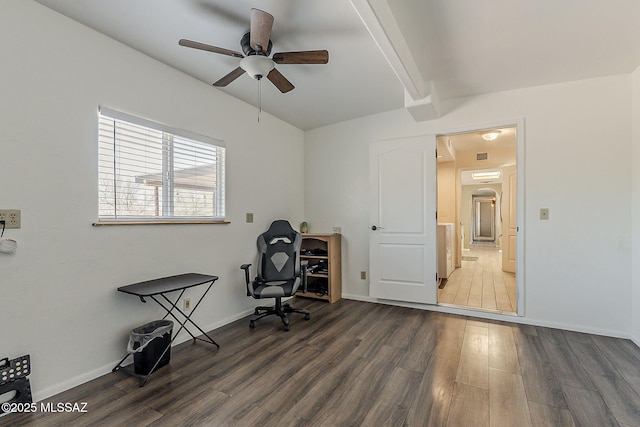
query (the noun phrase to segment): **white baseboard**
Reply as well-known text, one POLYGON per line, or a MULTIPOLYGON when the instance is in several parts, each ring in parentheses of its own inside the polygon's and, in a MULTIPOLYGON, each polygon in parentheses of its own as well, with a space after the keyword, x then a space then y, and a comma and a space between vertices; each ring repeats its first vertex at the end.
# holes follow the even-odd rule
MULTIPOLYGON (((74 377, 50 387, 33 393, 33 401, 38 402, 62 392, 90 381, 106 374, 110 373, 120 360, 119 359, 101 367, 74 377)), ((204 331, 211 331, 218 328, 247 316, 253 313, 254 309, 252 308, 205 326, 201 326, 204 331)), ((172 347, 192 339, 187 333, 181 333, 172 344, 172 347)), ((123 349, 123 355, 126 350, 127 349, 123 349)))

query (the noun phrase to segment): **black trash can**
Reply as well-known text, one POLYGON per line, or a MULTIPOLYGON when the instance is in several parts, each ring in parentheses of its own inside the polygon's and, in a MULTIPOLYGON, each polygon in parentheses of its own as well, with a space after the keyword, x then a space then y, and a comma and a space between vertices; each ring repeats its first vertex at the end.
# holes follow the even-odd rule
POLYGON ((133 353, 134 359, 134 370, 137 375, 148 375, 158 360, 160 360, 155 370, 169 363, 171 350, 170 346, 173 324, 171 320, 156 320, 136 328, 131 331, 128 349, 128 353, 133 353))

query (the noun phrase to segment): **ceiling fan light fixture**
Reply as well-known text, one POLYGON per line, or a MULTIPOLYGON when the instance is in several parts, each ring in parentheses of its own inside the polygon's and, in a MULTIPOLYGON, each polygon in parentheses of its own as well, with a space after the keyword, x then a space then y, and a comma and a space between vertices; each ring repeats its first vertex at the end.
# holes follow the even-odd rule
POLYGON ((501 133, 501 131, 499 130, 490 130, 492 131, 488 131, 481 134, 482 138, 487 141, 494 141, 501 133))
POLYGON ((240 62, 240 67, 247 72, 248 75, 257 80, 259 80, 264 77, 268 75, 274 67, 275 63, 269 58, 265 56, 259 55, 253 55, 243 58, 240 62))

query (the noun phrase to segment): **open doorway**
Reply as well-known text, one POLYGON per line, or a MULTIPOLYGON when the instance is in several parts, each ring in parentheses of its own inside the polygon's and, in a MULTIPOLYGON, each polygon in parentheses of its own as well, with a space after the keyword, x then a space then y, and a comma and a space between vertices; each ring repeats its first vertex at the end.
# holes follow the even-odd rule
MULTIPOLYGON (((515 234, 511 240, 507 232, 511 227, 509 220, 515 217, 516 188, 514 179, 517 154, 516 126, 444 135, 438 136, 438 224, 448 224, 456 231, 452 249, 455 268, 440 276, 441 281, 438 293, 439 304, 500 313, 517 314, 517 301, 515 261, 515 234), (513 267, 509 261, 503 262, 503 251, 514 258, 513 267)), ((439 249, 440 253, 447 250, 439 249)))
POLYGON ((473 192, 471 200, 471 216, 470 220, 471 234, 471 244, 481 244, 496 245, 496 230, 501 226, 497 221, 500 215, 496 215, 496 205, 497 195, 495 190, 482 188, 473 192))

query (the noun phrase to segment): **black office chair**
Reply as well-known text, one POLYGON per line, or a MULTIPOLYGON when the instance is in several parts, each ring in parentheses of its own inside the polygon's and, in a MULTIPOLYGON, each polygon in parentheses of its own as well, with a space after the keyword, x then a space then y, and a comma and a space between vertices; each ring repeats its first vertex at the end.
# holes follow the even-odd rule
POLYGON ((293 296, 300 287, 306 292, 307 288, 306 277, 306 261, 301 262, 300 253, 302 239, 300 234, 292 228, 287 220, 275 220, 267 231, 259 236, 257 243, 259 255, 257 270, 257 276, 254 280, 250 280, 249 268, 252 264, 245 264, 241 266, 245 273, 245 278, 247 286, 247 295, 257 299, 270 298, 275 298, 275 306, 271 307, 260 306, 255 309, 254 314, 250 320, 250 328, 255 328, 255 321, 269 315, 278 315, 282 320, 285 330, 289 331, 289 320, 286 314, 294 312, 304 314, 305 321, 310 319, 310 314, 308 310, 292 308, 288 303, 282 304, 282 298, 293 296))

